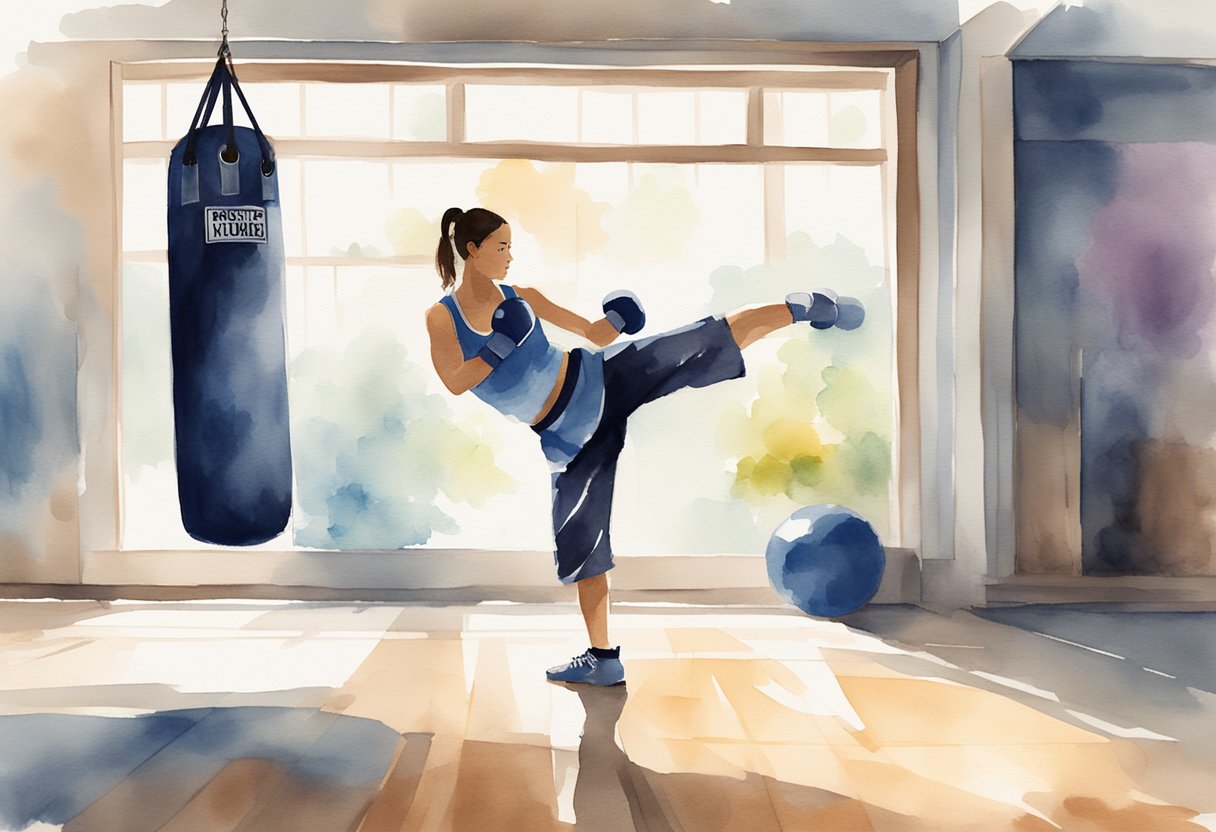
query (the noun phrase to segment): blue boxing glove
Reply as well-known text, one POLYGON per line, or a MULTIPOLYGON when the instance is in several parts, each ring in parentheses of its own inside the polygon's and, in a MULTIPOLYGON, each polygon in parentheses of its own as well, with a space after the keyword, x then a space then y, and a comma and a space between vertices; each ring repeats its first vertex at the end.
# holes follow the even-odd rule
POLYGON ((857 298, 841 296, 836 299, 838 313, 835 328, 846 330, 854 330, 861 326, 865 318, 865 308, 857 298))
POLYGON ((636 296, 632 292, 621 290, 610 294, 603 299, 603 310, 606 318, 617 331, 632 335, 640 331, 644 326, 646 318, 645 312, 636 296))
POLYGON ((492 316, 491 325, 493 332, 479 351, 477 356, 493 368, 497 368, 518 346, 522 345, 535 328, 536 318, 532 309, 521 297, 504 299, 496 308, 492 316))
POLYGON ((837 323, 838 311, 835 294, 830 290, 823 289, 808 293, 792 293, 786 296, 786 304, 790 311, 794 322, 809 322, 812 327, 818 329, 828 329, 837 323))

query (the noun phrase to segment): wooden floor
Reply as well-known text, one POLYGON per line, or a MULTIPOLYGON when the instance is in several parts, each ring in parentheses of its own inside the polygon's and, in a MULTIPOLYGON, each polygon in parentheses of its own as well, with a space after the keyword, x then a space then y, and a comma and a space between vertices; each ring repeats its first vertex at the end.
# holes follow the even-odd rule
POLYGON ((585 641, 574 606, 497 604, 457 607, 259 602, 45 602, 0 602, 0 829, 138 832, 484 830, 882 831, 1199 830, 1216 828, 1216 792, 1204 763, 1170 758, 1180 776, 1161 781, 1161 750, 1177 739, 1106 722, 1097 691, 1089 711, 999 674, 968 670, 967 626, 956 621, 948 642, 911 647, 849 626, 772 609, 617 606, 612 620, 629 676, 626 686, 580 689, 546 683, 542 670, 582 650, 585 641))

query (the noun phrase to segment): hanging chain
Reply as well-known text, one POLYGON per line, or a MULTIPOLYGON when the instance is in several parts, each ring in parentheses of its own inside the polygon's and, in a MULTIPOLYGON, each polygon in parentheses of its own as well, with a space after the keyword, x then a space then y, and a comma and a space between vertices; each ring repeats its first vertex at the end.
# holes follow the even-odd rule
POLYGON ((222 0, 221 16, 222 20, 222 25, 221 34, 222 40, 218 55, 227 57, 231 60, 231 54, 228 42, 228 5, 227 0, 222 0))

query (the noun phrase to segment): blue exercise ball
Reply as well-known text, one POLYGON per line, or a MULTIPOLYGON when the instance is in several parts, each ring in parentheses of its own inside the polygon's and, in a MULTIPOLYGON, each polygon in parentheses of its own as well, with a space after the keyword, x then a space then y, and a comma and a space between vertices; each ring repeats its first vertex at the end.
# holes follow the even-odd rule
POLYGON ((796 510, 774 531, 766 550, 767 571, 771 584, 781 597, 807 614, 819 617, 835 617, 855 612, 866 604, 877 592, 885 566, 885 552, 872 525, 854 511, 838 505, 813 505, 796 510))

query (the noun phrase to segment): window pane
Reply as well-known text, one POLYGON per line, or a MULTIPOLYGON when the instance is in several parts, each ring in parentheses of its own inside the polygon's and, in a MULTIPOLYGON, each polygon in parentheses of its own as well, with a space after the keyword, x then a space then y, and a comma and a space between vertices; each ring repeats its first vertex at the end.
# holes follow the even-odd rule
MULTIPOLYGON (((188 133, 197 107, 204 91, 204 80, 188 83, 176 82, 166 83, 166 127, 168 134, 167 138, 175 141, 183 137, 188 133)), ((217 112, 213 113, 211 123, 220 123, 222 119, 222 102, 216 104, 217 112)))
POLYGON ((804 232, 818 245, 825 246, 835 242, 838 236, 860 248, 870 263, 881 266, 886 262, 885 237, 882 216, 882 168, 878 166, 856 166, 817 164, 790 164, 785 166, 785 218, 787 233, 804 232))
MULTIPOLYGON (((712 291, 708 276, 722 265, 762 262, 764 255, 763 175, 761 165, 681 165, 602 163, 577 165, 575 187, 586 192, 587 205, 604 205, 601 240, 596 244, 585 228, 569 227, 570 245, 587 249, 577 261, 577 297, 570 300, 594 309, 606 293, 624 287, 647 296, 648 331, 679 327, 708 309, 712 291)), ((551 271, 533 261, 559 245, 555 242, 526 261, 529 275, 538 267, 554 281, 569 273, 569 267, 558 263, 551 271)))
POLYGON ((384 84, 344 83, 339 84, 309 83, 304 85, 305 95, 305 134, 309 137, 344 137, 370 139, 389 139, 391 135, 389 113, 389 86, 384 84))
POLYGON ((634 129, 634 95, 627 91, 599 91, 592 89, 582 89, 581 93, 580 114, 581 124, 580 141, 601 144, 631 144, 635 142, 634 129))
MULTIPOLYGON (((301 110, 301 85, 278 83, 242 83, 241 87, 259 125, 270 139, 302 136, 301 110)), ((234 116, 235 123, 248 125, 248 120, 234 95, 234 108, 238 111, 234 116)))
POLYGON ((875 90, 830 92, 788 91, 765 91, 765 143, 783 146, 850 148, 877 148, 882 146, 881 121, 881 91, 875 90))
POLYGON ((835 92, 831 95, 832 118, 831 123, 831 139, 833 147, 874 148, 882 146, 880 107, 881 97, 878 89, 865 91, 835 92))
POLYGON ((446 209, 455 205, 466 208, 477 203, 477 189, 482 176, 494 163, 479 159, 473 160, 451 159, 396 160, 392 166, 394 206, 410 206, 437 220, 446 209))
POLYGON ((162 110, 162 85, 158 83, 124 83, 123 88, 123 141, 153 141, 163 139, 162 110))
POLYGON ((466 110, 466 138, 474 142, 520 140, 554 142, 577 142, 578 114, 578 87, 557 87, 471 84, 465 88, 466 110))
POLYGON ((164 264, 127 263, 123 270, 122 315, 121 433, 124 509, 124 546, 138 548, 162 547, 168 537, 180 544, 186 535, 179 520, 173 452, 173 416, 171 386, 171 354, 169 348, 168 272, 164 264))
POLYGON ((763 167, 759 165, 716 165, 704 164, 696 167, 696 203, 702 210, 702 219, 693 245, 701 255, 714 264, 762 263, 764 259, 765 207, 763 184, 763 167), (705 206, 713 206, 715 210, 705 210, 705 206))
POLYGON ((730 144, 744 144, 746 140, 746 127, 747 93, 740 91, 710 91, 697 92, 699 107, 699 144, 707 145, 730 144))
POLYGON ((823 92, 779 91, 765 91, 765 143, 784 146, 830 147, 830 115, 828 94, 823 92))
POLYGON ((125 160, 123 168, 123 249, 129 251, 165 251, 167 247, 167 228, 166 209, 167 187, 167 160, 125 160))
POLYGON ((690 145, 696 143, 697 120, 696 115, 696 94, 691 91, 680 90, 670 91, 641 91, 637 95, 637 131, 639 144, 679 144, 690 145))
POLYGON ((733 90, 709 91, 631 87, 521 87, 501 85, 470 85, 466 88, 467 132, 469 141, 499 141, 524 140, 560 143, 687 145, 740 144, 746 141, 746 92, 733 90))
POLYGON ((388 217, 386 231, 392 254, 419 257, 429 261, 434 257, 439 235, 439 223, 444 211, 453 205, 450 200, 457 199, 459 207, 469 207, 477 201, 476 192, 481 176, 491 163, 481 160, 405 160, 394 162, 392 170, 393 207, 388 217))
POLYGON ((306 267, 301 270, 302 282, 291 287, 292 292, 299 295, 298 309, 303 313, 300 318, 289 323, 292 348, 312 348, 323 347, 333 342, 339 337, 341 316, 338 309, 337 300, 338 289, 336 268, 331 266, 306 267))
POLYGON ((428 141, 444 141, 447 137, 446 87, 439 85, 395 85, 393 89, 393 138, 399 140, 428 141))
POLYGON ((386 236, 386 221, 390 212, 388 163, 351 160, 336 161, 308 161, 303 164, 302 191, 304 198, 305 229, 307 253, 312 256, 337 256, 380 257, 392 254, 392 248, 386 236))
POLYGON ((276 174, 278 178, 278 186, 284 242, 284 251, 288 258, 305 255, 303 229, 303 194, 301 170, 302 165, 299 161, 279 155, 276 159, 276 174))

